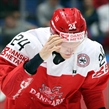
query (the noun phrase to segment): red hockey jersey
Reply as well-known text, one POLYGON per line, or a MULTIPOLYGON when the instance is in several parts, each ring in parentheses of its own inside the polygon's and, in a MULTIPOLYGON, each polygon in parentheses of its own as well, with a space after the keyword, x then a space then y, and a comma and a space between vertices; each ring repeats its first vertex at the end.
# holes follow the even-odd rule
POLYGON ((5 109, 81 109, 80 104, 81 94, 84 98, 84 100, 88 109, 99 109, 100 107, 104 107, 105 105, 102 92, 106 86, 109 76, 108 68, 106 60, 104 51, 102 47, 98 42, 92 41, 86 37, 84 41, 80 44, 75 53, 69 58, 57 65, 56 66, 53 62, 53 57, 52 53, 51 56, 39 66, 35 75, 31 75, 26 72, 23 67, 24 63, 28 61, 34 57, 37 53, 39 53, 42 48, 50 36, 50 28, 48 27, 46 28, 41 28, 30 30, 26 32, 23 32, 14 37, 11 42, 7 45, 1 53, 0 56, 0 80, 1 88, 4 93, 7 97, 5 105, 5 109))

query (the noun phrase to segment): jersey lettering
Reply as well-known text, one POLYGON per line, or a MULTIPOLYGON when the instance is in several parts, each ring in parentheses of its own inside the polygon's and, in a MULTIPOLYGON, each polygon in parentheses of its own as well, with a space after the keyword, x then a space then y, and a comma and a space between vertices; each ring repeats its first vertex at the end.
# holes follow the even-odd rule
POLYGON ((27 79, 22 81, 20 85, 20 89, 18 91, 13 97, 13 99, 14 99, 19 96, 23 89, 27 88, 29 86, 33 79, 31 78, 27 78, 27 79))
POLYGON ((10 44, 13 46, 16 44, 16 41, 19 46, 20 46, 19 51, 21 51, 24 47, 25 45, 30 43, 31 42, 27 40, 29 39, 24 39, 24 36, 22 35, 18 35, 18 36, 14 38, 10 44))
POLYGON ((101 52, 101 54, 100 52, 98 59, 99 57, 99 63, 100 61, 99 66, 100 68, 104 63, 105 65, 105 59, 104 61, 105 55, 102 48, 100 46, 101 52))

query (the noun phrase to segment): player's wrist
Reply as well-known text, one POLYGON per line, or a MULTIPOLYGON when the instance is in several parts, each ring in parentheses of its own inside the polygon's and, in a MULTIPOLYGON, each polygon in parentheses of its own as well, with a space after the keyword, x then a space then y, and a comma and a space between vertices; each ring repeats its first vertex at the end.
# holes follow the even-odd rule
POLYGON ((24 68, 28 73, 32 75, 36 73, 37 69, 44 60, 40 57, 39 53, 37 54, 29 61, 24 64, 24 68))

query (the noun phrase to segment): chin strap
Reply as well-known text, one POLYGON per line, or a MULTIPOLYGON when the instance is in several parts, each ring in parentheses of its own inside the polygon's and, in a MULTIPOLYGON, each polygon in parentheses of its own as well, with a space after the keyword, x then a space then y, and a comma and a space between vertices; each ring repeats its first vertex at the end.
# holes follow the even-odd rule
POLYGON ((57 65, 58 64, 66 60, 59 54, 60 53, 54 52, 52 54, 54 57, 53 62, 55 62, 53 63, 57 65))

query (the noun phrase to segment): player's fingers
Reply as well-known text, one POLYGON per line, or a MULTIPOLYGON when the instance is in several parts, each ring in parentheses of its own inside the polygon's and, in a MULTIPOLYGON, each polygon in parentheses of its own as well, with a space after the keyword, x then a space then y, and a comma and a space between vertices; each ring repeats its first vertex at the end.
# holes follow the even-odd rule
POLYGON ((59 40, 63 38, 59 37, 59 35, 53 35, 53 37, 52 35, 48 41, 50 45, 51 44, 57 40, 59 40))
POLYGON ((51 52, 56 51, 58 51, 61 47, 59 44, 58 46, 54 46, 51 50, 51 52))
POLYGON ((50 44, 48 42, 48 46, 50 49, 54 47, 55 46, 61 45, 62 43, 62 38, 61 40, 57 40, 53 42, 50 44))

